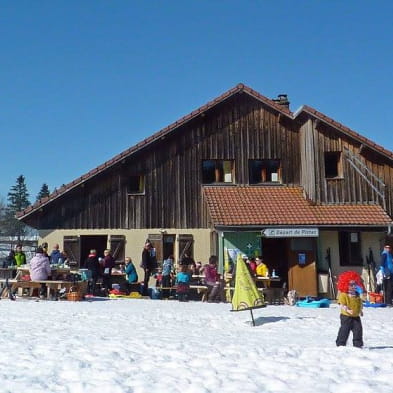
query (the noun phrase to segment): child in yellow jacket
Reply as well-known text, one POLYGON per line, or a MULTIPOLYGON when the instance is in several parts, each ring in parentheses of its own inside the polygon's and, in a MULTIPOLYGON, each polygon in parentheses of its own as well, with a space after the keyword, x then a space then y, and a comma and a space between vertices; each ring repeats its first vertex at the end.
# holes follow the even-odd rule
POLYGON ((361 280, 359 276, 356 272, 346 272, 339 276, 338 288, 342 292, 339 294, 338 301, 341 310, 340 317, 341 323, 336 341, 336 346, 346 346, 347 341, 350 333, 352 330, 353 338, 353 347, 363 347, 363 331, 360 317, 363 316, 363 310, 362 300, 357 289, 362 286, 361 280))

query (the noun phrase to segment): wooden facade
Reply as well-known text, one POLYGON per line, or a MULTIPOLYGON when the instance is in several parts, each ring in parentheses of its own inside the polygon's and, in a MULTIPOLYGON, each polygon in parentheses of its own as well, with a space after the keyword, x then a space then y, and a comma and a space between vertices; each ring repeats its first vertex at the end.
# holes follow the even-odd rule
POLYGON ((363 142, 305 111, 296 117, 279 111, 276 106, 268 105, 240 89, 236 93, 162 135, 114 162, 106 163, 90 172, 90 177, 76 185, 69 185, 47 203, 43 203, 32 213, 21 217, 28 224, 39 229, 154 228, 207 228, 208 224, 201 197, 202 173, 202 161, 209 159, 231 160, 233 164, 233 184, 249 185, 249 159, 280 159, 280 185, 299 185, 303 187, 307 198, 317 204, 379 203, 393 216, 392 194, 393 172, 393 158, 372 144, 368 145, 363 142), (325 179, 324 156, 326 152, 340 152, 341 175, 331 179, 325 179), (362 166, 353 166, 348 159, 348 152, 355 155, 372 174, 384 184, 380 188, 381 194, 363 172, 362 166), (131 176, 144 176, 144 192, 140 194, 127 192, 131 176))
MULTIPOLYGON (((358 239, 359 258, 352 266, 361 267, 364 254, 373 248, 376 254, 383 238, 390 234, 393 214, 393 153, 376 144, 306 105, 293 114, 287 106, 265 97, 243 85, 238 85, 219 97, 82 176, 20 213, 19 219, 40 231, 41 238, 51 242, 63 243, 63 247, 74 260, 83 261, 91 247, 102 250, 109 246, 120 261, 130 254, 137 262, 144 239, 148 236, 155 246, 159 261, 173 253, 179 261, 185 251, 198 253, 200 259, 207 259, 211 253, 219 255, 221 269, 226 255, 226 247, 235 247, 245 253, 244 243, 252 243, 269 260, 271 267, 279 270, 284 282, 305 294, 317 294, 317 274, 326 270, 326 262, 322 256, 331 248, 333 268, 337 273, 345 269, 346 260, 342 250, 342 239, 348 239, 346 231, 358 239), (351 229, 350 220, 341 220, 339 225, 327 225, 328 219, 322 215, 314 226, 320 228, 319 237, 298 242, 291 238, 277 239, 261 238, 261 230, 272 225, 262 220, 253 226, 247 219, 234 229, 228 224, 218 224, 212 218, 211 206, 205 201, 206 185, 214 186, 216 190, 237 186, 247 187, 247 192, 260 186, 268 186, 270 199, 272 189, 298 187, 301 199, 311 206, 324 206, 361 205, 362 213, 365 205, 381 205, 385 219, 369 222, 361 219, 357 229, 351 229), (275 165, 274 174, 269 178, 266 167, 256 168, 261 180, 255 180, 251 167, 256 162, 275 165), (212 177, 207 180, 204 168, 205 162, 222 164, 222 168, 215 167, 212 177), (299 253, 305 256, 307 263, 300 266, 299 253)), ((228 201, 223 197, 214 203, 225 205, 228 201)), ((293 221, 279 221, 289 228, 293 221)), ((233 216, 238 217, 238 209, 234 209, 233 216)), ((302 227, 301 216, 297 222, 302 227)))
POLYGON ((300 177, 299 131, 295 122, 280 122, 278 113, 247 94, 240 94, 232 97, 205 114, 180 127, 167 136, 98 174, 93 178, 72 189, 52 202, 48 207, 43 206, 31 222, 27 217, 26 222, 38 228, 53 229, 100 228, 199 228, 204 226, 201 196, 202 172, 201 162, 205 159, 234 160, 234 183, 239 184, 248 184, 248 159, 279 159, 282 163, 282 182, 286 184, 298 184, 300 177), (143 194, 127 194, 127 185, 129 178, 134 175, 145 175, 145 190, 143 194))

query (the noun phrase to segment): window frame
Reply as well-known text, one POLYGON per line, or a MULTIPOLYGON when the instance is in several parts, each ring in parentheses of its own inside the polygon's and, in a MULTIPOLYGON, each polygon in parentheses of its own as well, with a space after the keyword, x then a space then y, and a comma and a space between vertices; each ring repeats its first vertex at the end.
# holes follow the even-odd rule
POLYGON ((339 256, 340 266, 363 266, 362 255, 361 232, 348 230, 348 231, 338 231, 339 252, 339 256), (353 241, 356 237, 357 241, 353 241), (355 244, 357 244, 355 250, 355 244))
POLYGON ((324 154, 324 171, 325 179, 329 180, 330 179, 342 179, 343 177, 342 153, 343 152, 337 151, 325 151, 324 154), (334 165, 335 167, 334 173, 332 173, 333 171, 331 170, 334 165), (335 158, 335 163, 332 163, 333 158, 335 158))
POLYGON ((137 175, 132 175, 128 176, 127 189, 127 195, 144 195, 145 193, 145 175, 141 174, 137 175), (132 185, 131 179, 134 178, 135 178, 137 183, 138 182, 139 183, 139 187, 134 189, 132 189, 131 190, 130 185, 132 185))
POLYGON ((282 184, 281 167, 281 160, 276 158, 274 159, 248 159, 249 183, 250 185, 271 184, 282 184), (273 180, 272 177, 273 174, 277 174, 277 180, 273 180), (258 171, 259 171, 260 176, 257 175, 258 171), (272 168, 276 169, 275 172, 272 168))
POLYGON ((203 159, 201 163, 202 179, 202 184, 234 184, 234 159, 203 159), (208 172, 207 166, 210 162, 212 169, 208 172), (225 165, 230 165, 230 170, 226 171, 225 165), (225 177, 230 175, 230 181, 225 181, 225 177), (213 179, 210 182, 209 179, 213 179))

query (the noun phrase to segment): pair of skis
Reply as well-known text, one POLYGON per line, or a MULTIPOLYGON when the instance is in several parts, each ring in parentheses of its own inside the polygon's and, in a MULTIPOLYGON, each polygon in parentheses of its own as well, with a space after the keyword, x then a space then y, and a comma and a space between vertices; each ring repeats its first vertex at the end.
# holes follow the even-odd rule
POLYGON ((6 291, 8 291, 8 296, 11 301, 15 301, 16 299, 15 295, 12 293, 12 289, 9 283, 8 278, 6 278, 5 286, 3 287, 0 295, 0 299, 2 298, 6 291))
POLYGON ((326 258, 328 265, 328 271, 329 285, 332 296, 333 294, 333 299, 337 298, 336 297, 336 291, 333 278, 331 266, 331 259, 330 246, 326 251, 326 258))

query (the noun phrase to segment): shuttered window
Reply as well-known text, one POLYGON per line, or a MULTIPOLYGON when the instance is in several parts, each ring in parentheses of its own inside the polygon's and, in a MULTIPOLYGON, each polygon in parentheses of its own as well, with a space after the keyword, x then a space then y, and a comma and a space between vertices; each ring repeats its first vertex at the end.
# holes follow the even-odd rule
POLYGON ((360 232, 341 231, 339 234, 339 241, 340 263, 341 266, 363 266, 361 255, 361 251, 360 232))
POLYGON ((80 238, 77 236, 64 236, 63 241, 63 249, 67 254, 71 262, 75 262, 79 267, 80 265, 80 238))
POLYGON ((189 234, 180 234, 178 237, 178 254, 179 260, 180 262, 186 252, 188 253, 190 257, 194 258, 193 248, 194 242, 193 235, 189 234))
POLYGON ((113 258, 118 262, 123 262, 125 258, 125 236, 123 235, 111 235, 110 238, 110 247, 112 254, 113 258))

